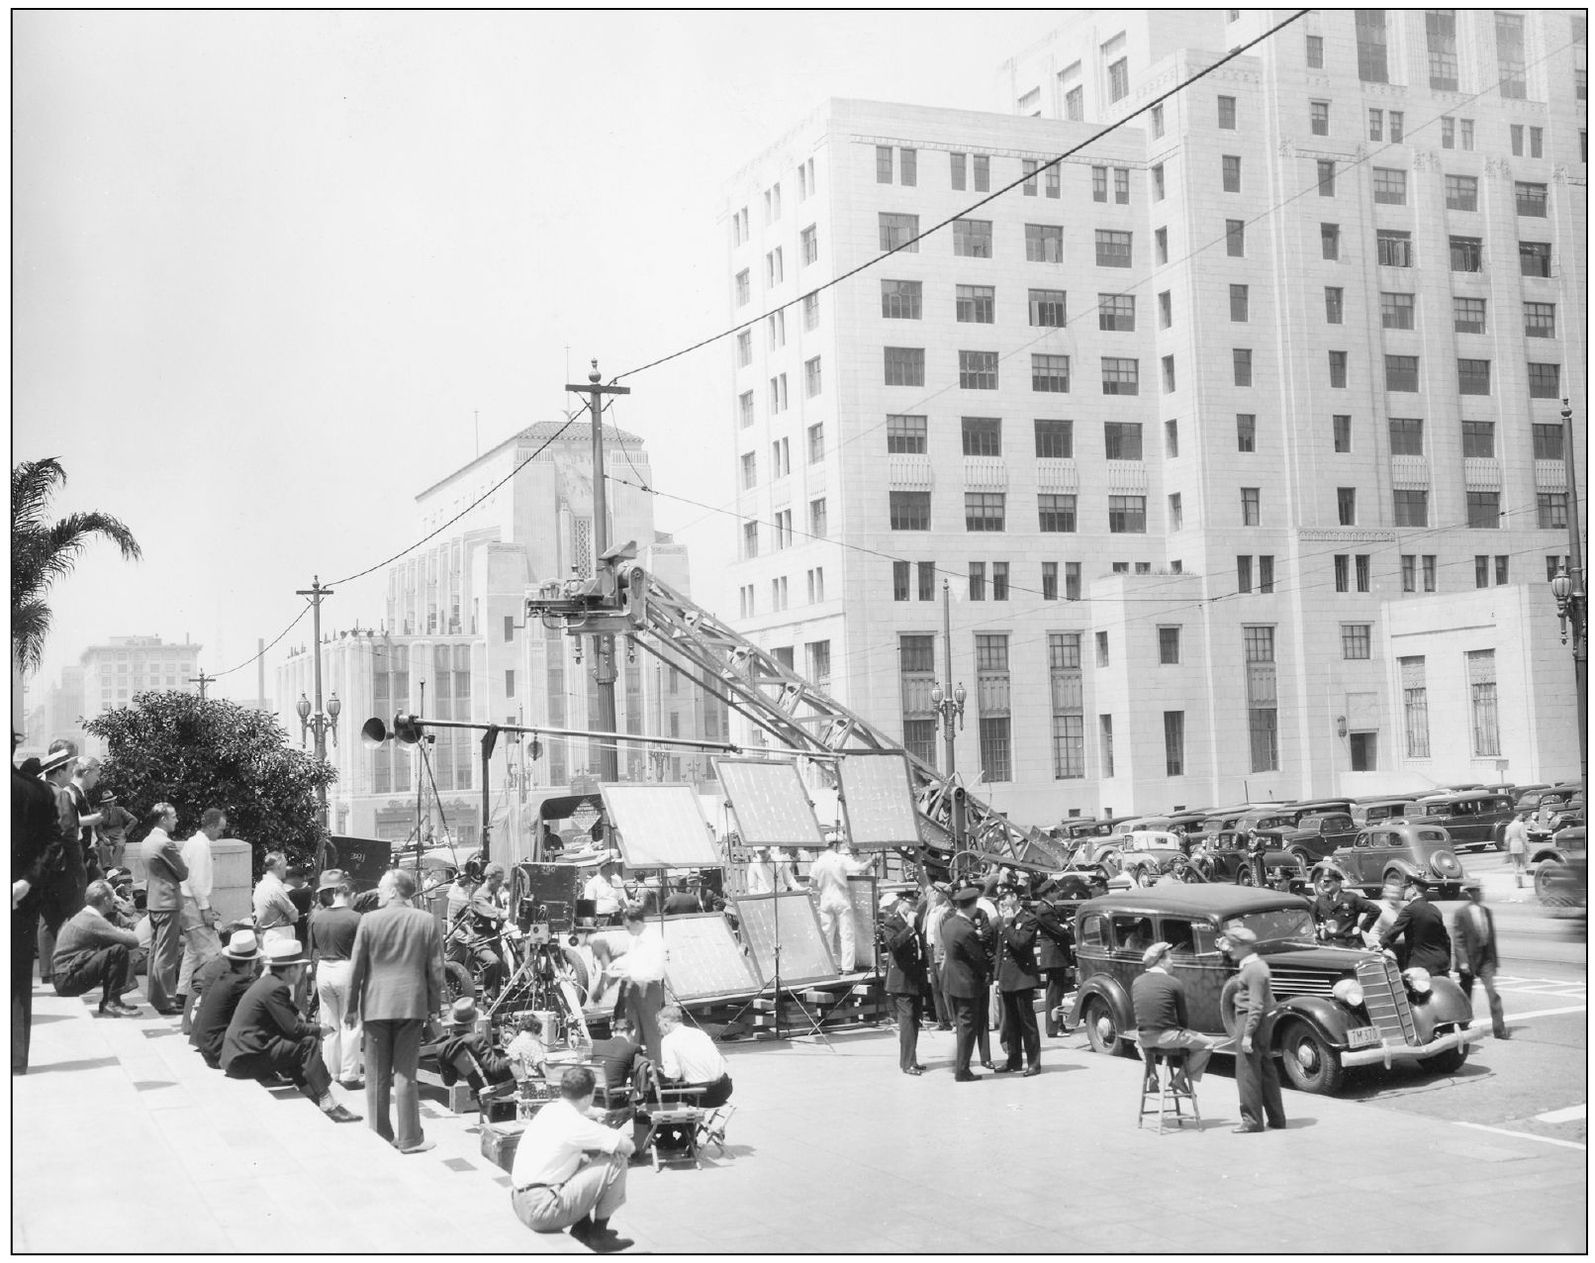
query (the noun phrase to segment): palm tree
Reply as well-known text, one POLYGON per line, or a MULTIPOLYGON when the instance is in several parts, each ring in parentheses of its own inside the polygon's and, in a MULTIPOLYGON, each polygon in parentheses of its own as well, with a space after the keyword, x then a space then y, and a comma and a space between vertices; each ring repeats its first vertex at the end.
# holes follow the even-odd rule
POLYGON ((53 617, 45 599, 54 581, 72 571, 84 546, 97 534, 116 542, 125 560, 141 559, 141 549, 127 526, 115 517, 99 512, 74 513, 51 523, 45 516, 57 485, 66 482, 66 472, 56 457, 16 464, 12 477, 11 599, 13 660, 25 673, 38 670, 53 617))

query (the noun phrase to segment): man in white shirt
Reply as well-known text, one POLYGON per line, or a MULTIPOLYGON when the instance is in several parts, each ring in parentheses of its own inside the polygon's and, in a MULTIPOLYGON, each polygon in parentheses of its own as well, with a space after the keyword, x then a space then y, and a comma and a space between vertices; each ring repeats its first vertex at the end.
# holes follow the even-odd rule
POLYGON ((191 983, 195 970, 222 954, 222 945, 215 927, 219 919, 211 904, 214 881, 213 859, 210 844, 222 836, 227 826, 227 817, 219 808, 209 807, 202 814, 200 828, 182 844, 182 856, 189 875, 180 883, 181 903, 179 919, 184 945, 177 987, 177 1001, 185 1006, 185 1026, 191 1019, 186 1003, 191 993, 191 983))
POLYGON ((584 885, 582 897, 596 904, 595 914, 600 925, 613 925, 619 922, 623 904, 624 887, 618 876, 619 865, 614 859, 606 859, 600 863, 598 870, 584 885))
POLYGON ((633 1244, 608 1226, 612 1214, 625 1202, 627 1162, 636 1149, 629 1135, 603 1126, 589 1117, 595 1091, 595 1078, 589 1067, 577 1066, 566 1070, 561 1081, 559 1099, 546 1105, 529 1123, 521 1138, 511 1170, 512 1206, 517 1217, 534 1232, 553 1233, 569 1228, 571 1236, 599 1254, 614 1252, 633 1244))
POLYGON ((664 1003, 663 991, 666 957, 664 942, 658 927, 647 923, 645 909, 633 903, 624 912, 624 925, 629 937, 625 951, 610 962, 607 973, 626 982, 617 1008, 617 1014, 623 1009, 641 1038, 648 1056, 657 1065, 661 1058, 661 1036, 658 1014, 664 1003))
POLYGON ((709 1035, 700 1029, 683 1025, 680 1008, 672 1004, 661 1011, 662 1050, 659 1068, 663 1077, 675 1084, 707 1089, 695 1102, 710 1109, 724 1104, 732 1094, 733 1084, 726 1062, 709 1035))
POLYGON ((253 890, 252 902, 255 924, 263 943, 278 938, 296 938, 294 924, 298 918, 298 912, 289 895, 286 883, 288 868, 286 854, 274 850, 266 854, 263 861, 263 874, 253 890))
POLYGON ((855 928, 848 881, 849 876, 862 872, 870 865, 851 859, 851 850, 838 837, 833 839, 828 850, 813 861, 808 874, 810 891, 817 896, 819 922, 823 939, 837 951, 838 965, 842 973, 852 972, 856 964, 855 928))

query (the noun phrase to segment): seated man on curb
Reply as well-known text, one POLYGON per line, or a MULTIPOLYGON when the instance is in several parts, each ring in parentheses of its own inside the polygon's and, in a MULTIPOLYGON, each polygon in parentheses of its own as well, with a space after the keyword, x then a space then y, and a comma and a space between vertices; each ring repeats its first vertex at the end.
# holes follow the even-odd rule
POLYGON ((334 1123, 357 1122, 362 1118, 337 1102, 330 1093, 331 1077, 321 1056, 319 1027, 301 1016, 293 1002, 294 988, 308 962, 296 937, 276 937, 265 942, 267 972, 249 986, 240 1001, 222 1041, 221 1066, 229 1078, 262 1078, 273 1073, 290 1078, 334 1123))
POLYGON ((211 1069, 220 1069, 223 1042, 233 1017, 244 994, 255 981, 260 957, 257 936, 248 922, 234 926, 219 961, 206 963, 196 976, 196 984, 219 963, 221 970, 214 980, 205 979, 189 1040, 211 1069))
POLYGON ((549 1103, 526 1125, 512 1167, 512 1207, 519 1220, 536 1232, 553 1233, 569 1227, 571 1236, 598 1253, 618 1252, 633 1243, 608 1227, 611 1215, 625 1202, 627 1163, 635 1148, 629 1135, 605 1127, 587 1116, 593 1105, 595 1082, 591 1069, 579 1065, 564 1072, 558 1100, 549 1103))
POLYGON ((437 1054, 440 1076, 445 1086, 450 1087, 464 1079, 479 1098, 484 1089, 512 1083, 514 1079, 513 1069, 508 1056, 492 1050, 490 1036, 475 1032, 478 1014, 474 999, 463 997, 455 1001, 450 1014, 451 1030, 439 1046, 437 1054))
POLYGON ((135 933, 118 927, 113 921, 116 897, 109 883, 102 879, 90 883, 85 892, 85 906, 64 923, 58 932, 52 966, 54 986, 60 997, 82 996, 98 983, 103 988, 98 1013, 110 1017, 137 1016, 139 1008, 123 1003, 121 996, 133 986, 131 952, 139 946, 135 933))
POLYGON ((1200 1079, 1218 1041, 1190 1030, 1184 984, 1166 971, 1167 958, 1172 949, 1169 943, 1160 941, 1147 948, 1142 957, 1144 971, 1132 984, 1131 1000, 1142 1048, 1157 1050, 1183 1050, 1187 1056, 1184 1071, 1175 1070, 1174 1083, 1186 1091, 1200 1079))
POLYGON ((660 1074, 673 1086, 701 1087, 707 1090, 693 1101, 709 1109, 724 1104, 732 1094, 733 1086, 727 1063, 707 1034, 699 1028, 683 1025, 680 1007, 669 1005, 660 1012, 661 1045, 660 1074))

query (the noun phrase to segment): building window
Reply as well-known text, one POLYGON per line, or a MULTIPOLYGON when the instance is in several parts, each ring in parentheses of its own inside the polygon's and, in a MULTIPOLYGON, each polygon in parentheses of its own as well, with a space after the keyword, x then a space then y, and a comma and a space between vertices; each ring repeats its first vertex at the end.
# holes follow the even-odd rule
POLYGON ((1368 593, 1371 589, 1371 555, 1359 554, 1354 557, 1356 580, 1356 590, 1360 593, 1368 593))
POLYGON ((917 320, 922 318, 922 282, 901 280, 881 280, 881 314, 884 319, 912 319, 917 320))
POLYGON ((1279 765, 1277 727, 1277 687, 1274 651, 1274 628, 1270 626, 1243 626, 1243 639, 1251 757, 1250 770, 1254 773, 1277 770, 1279 765))
POLYGON ((1455 120, 1450 116, 1441 116, 1441 145, 1443 149, 1455 149, 1455 120))
POLYGON ((825 454, 825 447, 823 423, 817 423, 807 427, 808 447, 808 464, 813 465, 823 462, 825 454))
POLYGON ((1110 460, 1120 460, 1139 461, 1143 459, 1142 438, 1142 427, 1140 423, 1128 422, 1104 422, 1105 457, 1110 460))
POLYGON ((1166 775, 1170 777, 1182 776, 1184 772, 1183 743, 1184 731, 1184 711, 1164 711, 1163 716, 1164 724, 1165 758, 1166 775))
POLYGON ((1427 10, 1425 14, 1429 84, 1432 90, 1456 92, 1458 88, 1458 66, 1456 40, 1456 19, 1454 10, 1427 10))
POLYGON ((1009 563, 1005 561, 997 561, 992 563, 992 600, 997 601, 1007 601, 1009 597, 1009 563))
POLYGON ((1381 141, 1383 137, 1383 110, 1379 108, 1368 108, 1368 137, 1370 141, 1381 141))
POLYGON ((1490 421, 1471 421, 1465 420, 1461 423, 1463 443, 1463 457, 1468 458, 1493 458, 1495 454, 1495 423, 1490 421))
POLYGON ((1225 130, 1234 130, 1236 126, 1236 98, 1232 96, 1221 95, 1217 97, 1218 127, 1225 130))
POLYGON ((1547 185, 1540 183, 1530 183, 1518 182, 1514 185, 1517 214, 1521 216, 1547 218, 1547 185))
POLYGON ((1524 302, 1525 337, 1552 338, 1556 337, 1555 304, 1542 302, 1524 302))
POLYGON ((979 728, 981 767, 988 782, 1003 782, 1012 780, 1009 704, 1010 689, 1007 635, 982 633, 976 635, 977 696, 980 708, 979 728))
POLYGON ((1490 555, 1476 555, 1474 559, 1475 563, 1475 589, 1483 589, 1490 586, 1490 555))
POLYGON ((1551 276, 1551 245, 1547 242, 1519 242, 1520 271, 1523 276, 1547 278, 1551 276))
POLYGON ((1151 169, 1152 181, 1152 194, 1154 202, 1162 202, 1165 197, 1165 175, 1163 163, 1153 164, 1151 169))
POLYGON ((754 420, 754 399, 752 390, 741 393, 738 398, 739 422, 741 428, 746 428, 752 425, 754 420))
POLYGON ((1109 640, 1109 634, 1105 631, 1097 631, 1095 635, 1096 657, 1096 667, 1105 668, 1110 665, 1109 640))
POLYGON ((1427 527, 1427 490, 1398 490, 1393 491, 1394 525, 1398 527, 1427 527))
POLYGON ((1336 554, 1332 557, 1334 577, 1334 590, 1338 593, 1345 593, 1350 591, 1350 555, 1344 554, 1336 554))
POLYGON ((1123 99, 1128 93, 1127 59, 1121 57, 1108 66, 1109 96, 1110 103, 1115 103, 1123 99))
POLYGON ((936 766, 937 721, 930 707, 930 694, 935 681, 935 638, 931 635, 916 634, 899 636, 900 687, 905 749, 932 767, 936 766))
POLYGON ((1472 719, 1474 757, 1499 757, 1500 753, 1497 707, 1495 657, 1493 650, 1467 652, 1467 667, 1472 719))
POLYGON ((995 289, 990 286, 957 285, 955 293, 955 319, 962 323, 994 323, 995 289))
POLYGON ((1161 139, 1164 134, 1164 115, 1162 103, 1153 106, 1150 112, 1151 127, 1153 139, 1161 139))
POLYGON ((1081 598, 1082 584, 1081 572, 1082 568, 1080 562, 1065 562, 1065 600, 1078 602, 1081 598))
POLYGON ((1338 224, 1330 223, 1320 223, 1321 252, 1323 259, 1330 261, 1339 261, 1339 229, 1338 224))
POLYGON ((917 182, 917 151, 910 148, 902 148, 900 152, 900 183, 904 186, 914 187, 917 182))
POLYGON ((998 390, 998 353, 981 351, 959 351, 959 367, 960 387, 965 389, 998 390))
POLYGON ((1387 355, 1385 357, 1385 386, 1387 391, 1398 392, 1415 392, 1418 388, 1418 356, 1387 355))
POLYGON ((1005 493, 966 492, 964 496, 965 502, 965 529, 970 532, 1001 532, 1005 530, 1005 493))
POLYGON ((1388 83, 1387 44, 1384 10, 1355 10, 1355 25, 1357 44, 1359 79, 1365 82, 1388 83))
POLYGON ((1129 203, 1129 168, 1114 168, 1114 198, 1115 204, 1125 205, 1129 203))
POLYGON ((1306 63, 1308 68, 1317 69, 1322 69, 1324 64, 1323 57, 1323 40, 1321 36, 1307 35, 1305 39, 1306 51, 1306 63))
POLYGON ((1055 161, 1045 169, 1044 174, 1046 197, 1054 199, 1061 198, 1061 172, 1055 161))
POLYGON ((1053 750, 1053 774, 1055 779, 1074 779, 1084 777, 1083 690, 1080 655, 1080 633, 1054 633, 1047 636, 1051 695, 1053 750))
POLYGON ((934 562, 923 561, 916 563, 917 583, 917 599, 921 601, 932 601, 935 596, 936 567, 934 562))
POLYGON ((992 258, 992 222, 987 220, 957 219, 953 224, 954 255, 961 257, 992 258))
POLYGON ((1033 327, 1063 327, 1067 324, 1066 307, 1066 293, 1062 290, 1040 289, 1030 289, 1029 294, 1029 324, 1033 327))
POLYGON ((1061 226, 1051 225, 1025 224, 1026 256, 1027 261, 1062 263, 1063 239, 1061 226))
POLYGON ((1181 628, 1177 626, 1160 626, 1158 629, 1159 661, 1161 665, 1176 665, 1180 663, 1180 638, 1181 628))
POLYGON ((1230 312, 1230 318, 1232 322, 1249 322, 1249 285, 1231 284, 1229 288, 1230 312))
POLYGON ((1424 657, 1399 657, 1398 662, 1403 702, 1403 714, 1406 754, 1409 759, 1430 758, 1429 728, 1427 704, 1426 665, 1424 657))
POLYGON ((1347 384, 1347 352, 1332 350, 1328 352, 1329 364, 1329 383, 1332 388, 1345 388, 1347 384))
POLYGON ((778 414, 785 411, 788 406, 787 377, 784 372, 769 380, 770 394, 770 411, 772 415, 778 414))
POLYGON ((1102 394, 1107 395, 1139 395, 1139 363, 1138 359, 1105 357, 1102 361, 1102 394))
POLYGON ((1350 526, 1356 524, 1356 488, 1339 487, 1337 491, 1338 524, 1342 526, 1350 526))
POLYGON ((828 524, 826 499, 822 497, 809 501, 809 533, 812 538, 825 538, 828 533, 828 524))
POLYGON ((1555 399, 1560 397, 1559 364, 1553 363, 1536 363, 1530 362, 1528 366, 1529 397, 1555 399))
POLYGON ((1111 779, 1114 775, 1113 734, 1112 715, 1102 713, 1099 717, 1099 734, 1101 773, 1102 779, 1111 779))
POLYGON ((1176 380, 1175 359, 1173 355, 1162 356, 1161 362, 1163 393, 1173 393, 1176 389, 1176 380))
POLYGON ((1333 414, 1332 419, 1332 436, 1333 450, 1338 453, 1348 453, 1352 450, 1351 427, 1351 416, 1347 414, 1333 414))
POLYGON ((1371 657, 1371 624, 1341 624, 1341 636, 1342 656, 1344 660, 1365 660, 1371 657))
POLYGON ((997 418, 975 417, 961 417, 962 451, 964 456, 1002 456, 1002 443, 1001 420, 997 418))
POLYGON ((742 489, 751 489, 757 485, 756 456, 753 452, 742 453, 741 460, 741 467, 742 489))
POLYGON ((812 331, 817 329, 819 321, 819 293, 810 293, 805 295, 802 301, 803 318, 805 331, 812 331))
POLYGON ((974 191, 981 192, 989 191, 990 185, 990 155, 974 154, 972 159, 974 186, 974 191))
POLYGON ((927 450, 927 418, 921 415, 887 414, 887 449, 888 453, 913 454, 925 454, 927 450))
POLYGON ((767 282, 769 287, 773 288, 783 283, 784 279, 783 252, 781 246, 766 254, 767 270, 767 282))
POLYGON ((1039 530, 1044 533, 1073 533, 1076 529, 1076 495, 1040 493, 1038 497, 1039 530))
POLYGON ((1416 590, 1417 556, 1410 554, 1402 554, 1400 560, 1402 591, 1410 594, 1416 590))
POLYGON ((786 341, 785 330, 785 310, 770 314, 767 318, 767 325, 769 349, 773 351, 784 346, 786 341))
POLYGON ((1272 594, 1274 590, 1274 555, 1258 555, 1258 591, 1263 594, 1272 594))
POLYGON ((1035 455, 1039 458, 1062 459, 1072 458, 1072 420, 1035 419, 1034 423, 1035 455))
POLYGON ((1459 393, 1470 395, 1490 395, 1490 361, 1477 359, 1458 359, 1457 364, 1459 393))
POLYGON ((1480 298, 1453 297, 1454 331, 1461 333, 1477 333, 1481 334, 1486 332, 1486 299, 1480 298))
MULTIPOLYGON (((1229 219, 1226 222, 1226 248, 1228 257, 1245 257, 1245 220, 1229 219)), ((1166 254, 1159 261, 1166 263, 1166 254)))
POLYGON ((1325 287, 1324 291, 1326 318, 1326 322, 1332 324, 1343 324, 1343 287, 1325 287))
POLYGON ((1407 198, 1407 174, 1406 170, 1374 167, 1373 172, 1373 187, 1374 201, 1379 204, 1405 205, 1407 198))
POLYGON ((1236 559, 1237 579, 1237 594, 1247 594, 1251 592, 1253 587, 1253 555, 1238 555, 1236 559))
POLYGON ((907 561, 894 560, 892 564, 893 568, 893 601, 907 602, 910 598, 911 563, 907 561))
POLYGON ((1535 460, 1552 460, 1560 462, 1564 460, 1564 435, 1562 423, 1534 423, 1532 428, 1533 456, 1535 460))
POLYGON ((1317 163, 1317 186, 1318 194, 1322 197, 1335 197, 1335 187, 1336 165, 1334 160, 1319 159, 1317 163))
POLYGON ((1109 533, 1145 533, 1145 496, 1111 495, 1108 497, 1109 515, 1109 533))
POLYGON ((738 333, 736 341, 738 367, 744 367, 751 365, 752 360, 751 341, 751 330, 745 329, 738 333))
POLYGON ((1568 524, 1568 497, 1566 492, 1536 492, 1537 526, 1541 529, 1565 529, 1568 524))
POLYGON ((1170 459, 1179 457, 1178 420, 1169 420, 1164 423, 1165 455, 1170 459))
POLYGON ((949 154, 950 164, 950 177, 952 189, 961 191, 967 189, 967 154, 954 152, 949 154))
POLYGON ((1450 267, 1452 271, 1475 273, 1482 271, 1482 241, 1478 238, 1453 236, 1449 239, 1450 249, 1450 267))
MULTIPOLYGON (((1032 390, 1038 392, 1065 393, 1069 392, 1069 359, 1068 355, 1042 354, 1032 354, 1032 390)), ((995 366, 993 366, 993 388, 995 388, 995 366)))
MULTIPOLYGON (((1096 262, 1098 266, 1128 268, 1132 266, 1133 233, 1124 231, 1096 229, 1095 234, 1096 262)), ((1061 229, 1053 229, 1059 233, 1058 254, 1061 259, 1061 229)), ((1030 241, 1029 234, 1034 225, 1027 225, 1027 249, 1030 241)), ((1033 259, 1036 255, 1026 254, 1033 259)))
POLYGON ((1409 293, 1389 292, 1381 292, 1381 308, 1382 328, 1411 329, 1415 327, 1415 308, 1414 295, 1409 293))
POLYGON ((924 386, 925 352, 923 348, 885 347, 884 352, 884 385, 924 386))
POLYGON ((817 236, 816 226, 811 225, 802 231, 800 239, 801 250, 800 255, 802 265, 809 265, 815 263, 818 257, 817 236))
POLYGON ((930 530, 930 492, 890 491, 889 499, 890 526, 892 530, 930 530))
POLYGON ((1222 169, 1222 187, 1224 192, 1239 192, 1241 187, 1241 161, 1239 156, 1233 155, 1221 155, 1222 169))
POLYGON ((1240 494, 1243 526, 1260 526, 1260 488, 1250 487, 1241 487, 1240 494))
POLYGON ((739 307, 749 302, 751 294, 750 274, 748 269, 743 269, 736 274, 735 281, 735 301, 739 307))
POLYGON ((1236 417, 1237 427, 1237 451, 1249 453, 1256 451, 1256 419, 1255 414, 1238 413, 1236 417))
POLYGON ((743 555, 744 559, 756 558, 759 554, 758 525, 755 521, 744 522, 743 529, 743 555))
POLYGON ((1526 69, 1524 47, 1524 21, 1522 15, 1496 12, 1495 17, 1496 48, 1498 67, 1498 92, 1503 99, 1524 99, 1526 95, 1526 69))
POLYGON ((1349 771, 1372 771, 1377 769, 1377 732, 1354 732, 1349 735, 1349 771))
POLYGON ((1168 496, 1168 508, 1169 528, 1171 532, 1179 532, 1183 527, 1183 520, 1182 497, 1181 493, 1173 493, 1168 496))
POLYGON ((1379 266, 1400 267, 1412 267, 1411 246, 1411 234, 1405 231, 1387 230, 1377 230, 1376 245, 1379 266))
POLYGON ((1312 134, 1326 136, 1330 134, 1329 117, 1330 103, 1326 101, 1319 101, 1315 100, 1309 102, 1309 111, 1310 129, 1312 134))
POLYGON ((1098 310, 1099 318, 1099 329, 1106 331, 1135 331, 1135 298, 1131 295, 1109 294, 1099 294, 1098 310))
POLYGON ((876 183, 891 184, 893 180, 893 147, 876 145, 876 183))
POLYGON ((1252 385, 1252 353, 1250 348, 1232 348, 1232 364, 1233 384, 1237 386, 1248 387, 1252 385))
POLYGON ((1466 495, 1467 517, 1467 527, 1474 529, 1498 529, 1500 524, 1499 492, 1467 490, 1466 495))
POLYGON ((816 357, 805 361, 805 380, 806 396, 810 398, 818 396, 822 390, 821 357, 816 357))
POLYGON ((918 252, 919 216, 911 214, 878 212, 879 238, 879 249, 884 252, 897 251, 918 252))

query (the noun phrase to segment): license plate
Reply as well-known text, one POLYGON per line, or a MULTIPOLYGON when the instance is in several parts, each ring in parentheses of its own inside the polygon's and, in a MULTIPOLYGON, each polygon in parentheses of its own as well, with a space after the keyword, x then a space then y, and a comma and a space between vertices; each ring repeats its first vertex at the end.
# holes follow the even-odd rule
POLYGON ((1379 1031, 1373 1027, 1364 1027, 1351 1030, 1349 1034, 1349 1046, 1353 1049, 1377 1045, 1380 1041, 1379 1031))

